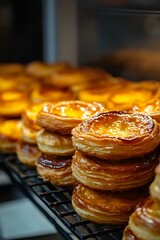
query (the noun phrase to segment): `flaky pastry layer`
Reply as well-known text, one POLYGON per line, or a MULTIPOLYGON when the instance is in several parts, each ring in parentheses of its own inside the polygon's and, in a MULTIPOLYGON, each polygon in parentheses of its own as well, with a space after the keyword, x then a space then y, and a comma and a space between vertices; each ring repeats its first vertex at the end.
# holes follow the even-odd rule
POLYGON ((39 148, 43 153, 56 155, 61 156, 69 156, 73 155, 73 154, 75 150, 74 150, 71 138, 71 135, 63 135, 59 133, 55 133, 49 132, 43 129, 37 133, 37 143, 39 148))
POLYGON ((22 119, 25 126, 32 129, 37 131, 41 129, 41 127, 39 127, 36 123, 37 114, 40 112, 43 107, 43 103, 38 103, 40 104, 35 104, 28 106, 28 107, 22 114, 22 119))
POLYGON ((146 201, 142 202, 139 207, 137 207, 134 213, 130 216, 129 223, 129 227, 135 236, 139 239, 139 238, 143 240, 159 240, 160 238, 160 202, 153 198, 149 197, 146 201))
POLYGON ((88 188, 83 187, 82 185, 79 185, 75 187, 72 197, 72 204, 76 212, 83 218, 97 223, 110 224, 123 224, 127 223, 128 220, 130 215, 134 210, 136 205, 143 199, 145 195, 142 189, 135 190, 124 192, 115 192, 107 191, 105 192, 95 191, 88 188))
POLYGON ((22 140, 27 143, 33 144, 37 144, 37 136, 38 130, 33 129, 25 125, 23 121, 22 120, 21 130, 22 136, 22 140))
POLYGON ((54 103, 48 103, 44 104, 44 106, 42 110, 37 116, 36 123, 43 128, 44 128, 49 131, 54 132, 58 132, 62 134, 70 134, 72 129, 85 119, 87 119, 95 114, 103 111, 104 107, 99 103, 88 103, 80 101, 73 100, 71 101, 64 101, 53 104, 54 103))
POLYGON ((137 113, 138 114, 133 114, 125 112, 115 111, 113 112, 105 112, 84 121, 72 130, 72 135, 73 146, 78 150, 90 156, 94 156, 102 159, 111 160, 118 160, 136 157, 142 156, 147 154, 153 151, 159 145, 160 141, 160 128, 158 123, 149 116, 137 113))
POLYGON ((35 164, 38 158, 40 157, 41 153, 37 146, 38 145, 35 145, 27 143, 22 142, 18 142, 16 148, 16 153, 19 160, 19 161, 28 166, 35 166, 35 164))
POLYGON ((51 184, 59 186, 66 186, 73 185, 75 184, 75 180, 72 174, 71 166, 72 158, 73 157, 61 157, 63 156, 58 157, 54 155, 50 155, 42 154, 39 158, 36 163, 36 169, 38 173, 44 181, 49 181, 51 184))
POLYGON ((137 158, 120 161, 105 161, 92 157, 90 157, 78 151, 76 151, 73 157, 72 166, 72 171, 73 175, 77 181, 88 188, 106 191, 108 190, 113 191, 119 191, 123 190, 124 191, 136 188, 144 185, 148 183, 153 179, 154 175, 154 170, 157 165, 159 161, 157 152, 154 152, 148 155, 141 158, 137 158))
POLYGON ((155 198, 160 201, 160 164, 156 167, 155 171, 156 175, 154 180, 150 186, 150 192, 151 196, 155 198))
POLYGON ((125 229, 124 228, 123 236, 122 240, 142 240, 142 239, 135 237, 135 236, 131 230, 128 225, 127 225, 125 229))
POLYGON ((158 122, 160 123, 160 98, 156 98, 158 99, 154 99, 151 101, 146 102, 142 104, 143 103, 140 103, 134 106, 133 109, 134 112, 140 112, 144 114, 146 114, 150 116, 158 122))

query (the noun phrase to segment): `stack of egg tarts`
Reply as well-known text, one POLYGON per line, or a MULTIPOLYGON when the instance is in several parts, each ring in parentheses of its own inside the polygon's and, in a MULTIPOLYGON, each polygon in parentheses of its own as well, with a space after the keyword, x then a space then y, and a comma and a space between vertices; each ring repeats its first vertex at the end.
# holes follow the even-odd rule
POLYGON ((155 171, 156 175, 154 180, 150 186, 150 197, 149 197, 140 203, 130 217, 128 225, 125 229, 123 237, 123 240, 129 240, 133 239, 138 240, 159 240, 160 238, 160 164, 156 167, 155 171))
POLYGON ((147 195, 146 186, 152 179, 154 175, 154 170, 158 162, 158 153, 157 148, 160 141, 160 128, 158 123, 149 116, 138 113, 131 113, 116 111, 111 112, 105 112, 84 121, 72 130, 72 141, 76 151, 73 157, 72 168, 72 173, 79 185, 75 187, 72 198, 72 203, 76 212, 85 219, 100 223, 119 224, 126 224, 130 215, 134 210, 136 205, 147 195))
POLYGON ((37 159, 40 155, 40 151, 37 146, 37 134, 41 129, 36 123, 36 117, 38 113, 41 109, 43 105, 41 102, 40 104, 32 105, 31 105, 22 113, 21 122, 21 128, 22 140, 17 143, 16 151, 19 161, 20 161, 26 165, 31 166, 35 166, 35 163, 37 159))
POLYGON ((38 160, 36 164, 36 168, 38 173, 43 179, 48 181, 56 185, 62 186, 73 185, 75 181, 71 170, 72 156, 74 153, 74 149, 71 138, 71 130, 76 126, 83 120, 88 118, 92 116, 98 112, 102 112, 103 108, 102 104, 96 103, 88 103, 77 101, 71 100, 73 101, 62 101, 55 103, 45 103, 42 110, 38 114, 36 122, 42 129, 37 136, 37 142, 38 146, 42 153, 38 160))

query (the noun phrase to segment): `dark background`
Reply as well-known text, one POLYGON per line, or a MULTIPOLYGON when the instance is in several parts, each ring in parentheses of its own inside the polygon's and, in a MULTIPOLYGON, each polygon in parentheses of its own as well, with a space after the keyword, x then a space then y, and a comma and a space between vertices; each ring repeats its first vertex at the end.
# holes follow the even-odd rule
POLYGON ((22 0, 0 0, 0 62, 17 62, 26 63, 33 60, 37 59, 42 60, 42 4, 40 0, 26 0, 28 1, 22 0))

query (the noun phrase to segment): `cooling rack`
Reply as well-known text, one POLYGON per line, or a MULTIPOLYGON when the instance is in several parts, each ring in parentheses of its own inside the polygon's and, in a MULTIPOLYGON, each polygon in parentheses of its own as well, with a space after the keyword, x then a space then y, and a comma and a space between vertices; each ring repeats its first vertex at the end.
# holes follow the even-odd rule
POLYGON ((32 201, 47 217, 55 226, 65 239, 78 239, 83 240, 87 239, 90 240, 94 239, 101 240, 121 240, 123 232, 124 226, 120 226, 106 225, 95 224, 89 221, 86 221, 79 217, 74 210, 71 203, 71 199, 72 189, 65 188, 54 186, 47 182, 44 182, 37 174, 36 169, 28 167, 19 162, 16 155, 1 154, 1 160, 2 168, 6 171, 13 181, 15 181, 32 201))

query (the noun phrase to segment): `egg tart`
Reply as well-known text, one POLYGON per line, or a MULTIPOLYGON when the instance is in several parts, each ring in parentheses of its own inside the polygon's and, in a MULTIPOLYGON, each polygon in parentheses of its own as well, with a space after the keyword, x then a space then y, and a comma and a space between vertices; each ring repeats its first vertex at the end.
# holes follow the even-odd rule
POLYGON ((37 142, 39 149, 43 152, 47 154, 51 154, 59 156, 71 156, 74 152, 73 143, 72 145, 71 135, 63 135, 59 133, 55 133, 49 132, 43 129, 37 133, 37 142))
POLYGON ((148 183, 153 179, 154 175, 154 170, 158 163, 158 153, 154 152, 146 156, 137 158, 129 159, 121 161, 104 161, 97 158, 88 156, 83 154, 82 152, 76 151, 73 157, 72 166, 72 171, 73 175, 78 182, 87 187, 93 189, 102 191, 108 191, 106 190, 115 191, 124 191, 136 188, 144 185, 148 183))
POLYGON ((4 75, 0 76, 0 91, 15 90, 27 92, 29 92, 37 86, 37 83, 35 79, 25 74, 11 75, 12 74, 8 75, 4 75))
POLYGON ((41 112, 40 111, 38 115, 36 121, 38 125, 47 130, 53 132, 58 132, 62 134, 71 134, 71 130, 77 125, 85 119, 86 119, 94 115, 99 112, 102 112, 104 108, 100 103, 88 103, 80 101, 76 101, 72 100, 73 101, 62 101, 54 104, 52 103, 48 103, 44 104, 44 106, 41 112))
POLYGON ((108 78, 108 74, 102 70, 98 69, 86 68, 79 68, 75 69, 71 68, 73 69, 67 69, 63 71, 58 72, 52 75, 48 78, 48 82, 58 87, 71 87, 75 85, 78 85, 83 84, 96 82, 100 80, 104 80, 104 79, 108 78))
POLYGON ((37 171, 41 178, 45 181, 49 181, 51 184, 59 186, 66 186, 75 184, 75 181, 73 176, 72 175, 71 167, 72 157, 66 157, 51 155, 42 154, 39 158, 36 163, 36 167, 37 171))
POLYGON ((21 124, 20 120, 5 120, 7 121, 2 121, 0 124, 0 151, 6 153, 14 153, 16 149, 16 147, 17 141, 21 140, 21 132, 20 127, 21 129, 21 124))
POLYGON ((113 110, 121 110, 132 111, 132 109, 134 105, 139 103, 140 102, 142 104, 146 102, 156 98, 159 97, 159 89, 157 88, 152 89, 146 88, 139 86, 136 85, 134 88, 132 84, 131 83, 128 87, 115 91, 113 91, 111 95, 109 97, 107 103, 107 108, 112 111, 113 110))
POLYGON ((38 114, 42 109, 43 107, 43 103, 41 103, 37 104, 29 105, 27 109, 22 113, 22 118, 24 125, 30 127, 32 129, 37 131, 41 129, 41 127, 39 127, 36 123, 36 118, 38 114))
POLYGON ((19 74, 24 72, 24 66, 22 64, 14 63, 3 63, 5 64, 0 64, 0 75, 4 75, 15 74, 19 74))
POLYGON ((16 153, 19 160, 19 161, 28 166, 34 167, 36 162, 39 157, 40 157, 41 153, 37 146, 33 144, 29 144, 24 142, 18 142, 16 148, 16 153))
POLYGON ((36 62, 32 62, 27 65, 25 69, 26 73, 27 73, 38 78, 42 78, 47 77, 50 75, 60 71, 64 71, 62 70, 70 68, 72 67, 68 64, 64 63, 55 63, 51 64, 42 62, 38 62, 34 61, 36 62))
POLYGON ((150 115, 153 118, 158 122, 160 123, 160 98, 156 98, 158 99, 154 99, 151 101, 146 102, 142 104, 140 101, 137 105, 133 106, 133 111, 136 112, 140 112, 144 114, 150 115))
POLYGON ((27 95, 25 92, 16 90, 9 90, 7 91, 0 92, 0 115, 6 117, 17 117, 21 116, 21 114, 27 107, 29 103, 28 93, 27 95))
POLYGON ((129 227, 135 236, 136 237, 139 239, 144 240, 159 240, 160 238, 160 202, 153 198, 149 197, 137 207, 134 213, 130 216, 129 223, 129 227))
POLYGON ((72 93, 68 90, 64 89, 58 89, 53 87, 45 86, 40 86, 32 91, 31 96, 31 102, 36 104, 39 103, 49 101, 54 101, 54 102, 58 101, 71 100, 75 98, 74 94, 72 93))
POLYGON ((156 175, 154 180, 150 186, 150 192, 151 196, 155 198, 160 201, 160 164, 156 167, 155 171, 156 175))
POLYGON ((158 123, 149 116, 138 113, 131 114, 131 113, 116 111, 110 112, 105 112, 84 121, 72 130, 72 135, 73 146, 78 150, 90 156, 94 156, 106 160, 118 160, 137 157, 145 155, 153 151, 159 145, 160 139, 160 128, 158 123))
POLYGON ((74 190, 73 192, 72 199, 72 203, 73 207, 77 213, 79 215, 83 218, 97 223, 110 224, 126 224, 128 220, 130 215, 134 210, 136 206, 146 195, 146 194, 142 188, 134 190, 122 192, 113 192, 109 191, 103 192, 92 190, 88 188, 86 188, 81 185, 77 185, 74 190))
POLYGON ((98 83, 93 84, 82 88, 78 93, 78 99, 82 101, 91 102, 99 102, 104 104, 105 106, 107 103, 107 101, 112 92, 116 90, 119 91, 123 88, 124 90, 124 88, 128 83, 126 80, 122 79, 118 79, 112 80, 115 78, 111 78, 111 80, 109 80, 98 83))

